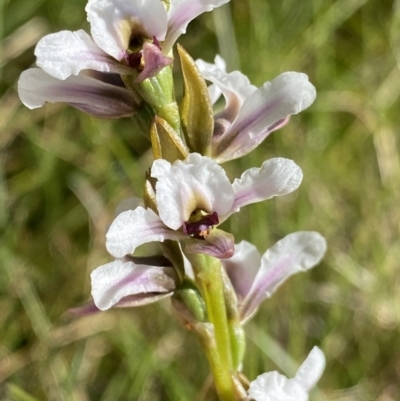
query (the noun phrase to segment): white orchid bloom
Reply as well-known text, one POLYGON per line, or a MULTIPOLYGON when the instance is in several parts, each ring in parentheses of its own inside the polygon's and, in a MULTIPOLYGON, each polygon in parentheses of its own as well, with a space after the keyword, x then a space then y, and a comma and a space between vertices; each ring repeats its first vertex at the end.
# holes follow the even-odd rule
POLYGON ((162 0, 89 0, 86 7, 87 17, 91 27, 91 36, 82 30, 74 31, 63 31, 45 36, 38 43, 35 50, 39 69, 31 69, 22 73, 18 86, 19 95, 23 103, 31 109, 40 107, 46 102, 66 102, 91 114, 102 117, 115 118, 132 114, 137 108, 137 103, 119 78, 115 83, 109 84, 110 79, 115 80, 121 75, 135 75, 137 82, 156 75, 160 70, 171 63, 170 51, 177 38, 185 31, 190 21, 202 13, 211 10, 228 2, 230 0, 170 0, 168 10, 162 0), (97 71, 96 79, 87 76, 87 71, 97 71), (99 100, 103 108, 96 107, 99 100), (107 108, 107 100, 112 104, 107 108))
POLYGON ((314 347, 298 370, 294 378, 290 379, 275 371, 262 374, 257 379, 250 383, 250 387, 248 391, 248 400, 255 401, 308 401, 309 397, 308 393, 316 384, 320 378, 325 368, 326 363, 324 354, 318 347, 314 347))
POLYGON ((225 109, 215 116, 215 123, 212 145, 212 156, 220 163, 244 156, 260 144, 269 134, 285 125, 288 121, 290 115, 296 114, 309 107, 316 98, 316 92, 314 87, 309 81, 306 74, 294 72, 285 72, 270 82, 266 82, 260 89, 253 86, 245 75, 238 71, 227 73, 225 63, 221 57, 217 55, 214 65, 197 59, 196 63, 204 78, 212 83, 209 88, 209 92, 212 103, 216 102, 222 93, 226 101, 225 109))
POLYGON ((185 242, 185 251, 191 253, 206 253, 219 258, 225 258, 233 255, 234 243, 232 235, 213 228, 246 205, 286 194, 298 188, 302 179, 301 169, 292 161, 284 158, 276 158, 265 161, 260 168, 252 168, 244 172, 240 178, 231 183, 222 167, 217 164, 214 160, 193 152, 183 161, 177 160, 172 164, 165 160, 155 160, 151 169, 151 176, 157 178, 156 195, 158 215, 152 210, 141 207, 121 213, 113 222, 106 236, 106 246, 111 255, 117 258, 133 253, 137 247, 145 243, 156 241, 193 239, 185 242))
POLYGON ((231 258, 222 260, 223 265, 238 297, 241 322, 247 321, 256 311, 261 302, 272 295, 277 288, 291 276, 299 272, 307 271, 319 263, 326 251, 326 241, 319 233, 302 231, 290 234, 279 241, 261 256, 253 244, 243 241, 236 245, 234 254, 231 258))

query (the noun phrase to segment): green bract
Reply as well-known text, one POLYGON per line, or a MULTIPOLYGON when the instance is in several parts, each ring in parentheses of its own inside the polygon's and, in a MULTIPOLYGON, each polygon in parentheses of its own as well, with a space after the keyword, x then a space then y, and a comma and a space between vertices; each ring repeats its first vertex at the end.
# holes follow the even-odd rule
POLYGON ((180 57, 183 77, 184 79, 184 94, 181 106, 181 120, 186 141, 191 152, 196 152, 206 156, 211 155, 211 143, 214 126, 213 110, 206 83, 194 61, 189 55, 181 46, 177 46, 180 57))

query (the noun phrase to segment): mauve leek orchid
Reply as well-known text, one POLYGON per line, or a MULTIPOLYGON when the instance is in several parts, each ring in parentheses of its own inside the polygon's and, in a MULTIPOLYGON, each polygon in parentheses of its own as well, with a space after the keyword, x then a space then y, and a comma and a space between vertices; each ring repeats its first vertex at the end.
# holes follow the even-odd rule
POLYGON ((138 102, 123 84, 119 76, 132 75, 137 83, 155 75, 174 60, 170 56, 172 46, 180 35, 186 31, 188 23, 202 13, 226 3, 230 0, 171 0, 165 3, 160 0, 89 0, 86 7, 87 16, 91 29, 91 37, 84 30, 72 31, 63 31, 45 36, 38 43, 35 50, 38 68, 30 69, 22 73, 18 85, 19 96, 24 104, 31 109, 40 107, 46 102, 64 102, 99 117, 116 118, 133 114, 137 108, 138 102), (89 72, 96 72, 95 77, 89 72))
POLYGON ((250 83, 247 77, 238 71, 227 73, 225 63, 219 55, 215 59, 215 64, 207 63, 202 60, 197 60, 196 63, 205 79, 212 83, 209 87, 210 98, 213 104, 223 95, 226 103, 224 110, 214 116, 214 131, 212 141, 212 157, 220 163, 244 156, 258 146, 269 134, 285 125, 288 121, 290 115, 296 114, 309 107, 315 99, 316 91, 314 87, 309 81, 306 74, 294 72, 285 72, 270 82, 266 82, 258 89, 250 83))
POLYGON ((287 194, 298 188, 302 179, 301 169, 292 161, 284 158, 276 158, 265 161, 260 168, 252 168, 244 172, 240 178, 231 183, 222 167, 217 164, 214 160, 193 152, 184 161, 178 160, 171 164, 164 159, 155 160, 151 169, 151 176, 157 179, 155 197, 157 202, 158 214, 149 208, 138 207, 124 212, 117 216, 106 235, 106 246, 110 254, 117 258, 133 253, 138 246, 153 241, 175 240, 184 241, 184 250, 189 253, 205 253, 218 258, 232 257, 234 249, 234 240, 232 235, 213 227, 226 220, 230 215, 240 210, 242 206, 287 194))
MULTIPOLYGON (((261 257, 254 245, 244 241, 235 245, 235 253, 231 258, 222 260, 222 264, 228 276, 237 295, 241 323, 245 323, 256 311, 261 302, 272 295, 277 288, 292 275, 312 268, 320 261, 326 250, 326 243, 323 237, 315 232, 297 232, 288 235, 273 246, 261 257)), ((172 295, 178 284, 177 276, 167 259, 160 257, 138 258, 128 256, 101 266, 94 270, 91 275, 93 300, 98 309, 105 310, 114 307, 134 307, 151 303, 172 295)), ((76 312, 85 313, 85 307, 90 312, 93 307, 89 305, 82 308, 77 308, 76 312)), ((190 276, 189 271, 185 273, 190 276)))
POLYGON ((235 245, 235 252, 231 258, 221 260, 238 298, 240 318, 242 322, 247 321, 256 311, 261 302, 272 295, 277 288, 292 275, 310 269, 320 262, 326 250, 326 241, 319 233, 302 231, 290 234, 279 241, 261 256, 254 245, 245 241, 235 245))
POLYGON ((325 357, 323 353, 318 347, 314 347, 311 351, 306 359, 299 368, 294 378, 290 379, 275 371, 262 374, 257 379, 250 383, 250 387, 248 391, 248 400, 255 401, 308 401, 309 397, 308 393, 316 384, 320 378, 325 368, 325 357))

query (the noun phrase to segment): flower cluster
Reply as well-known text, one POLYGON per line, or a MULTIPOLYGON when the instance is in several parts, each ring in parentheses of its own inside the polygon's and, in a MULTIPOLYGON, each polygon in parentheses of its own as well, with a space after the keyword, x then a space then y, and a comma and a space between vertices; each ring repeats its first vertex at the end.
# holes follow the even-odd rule
POLYGON ((175 98, 172 72, 173 46, 190 21, 202 13, 223 5, 230 0, 89 0, 86 9, 92 35, 82 31, 64 31, 45 36, 36 46, 37 66, 22 73, 18 87, 21 100, 29 108, 41 107, 47 102, 64 102, 99 118, 142 117, 141 109, 151 110, 147 131, 155 159, 146 178, 145 195, 141 206, 121 212, 112 223, 106 235, 106 248, 115 260, 97 268, 91 273, 93 302, 74 310, 75 314, 88 314, 116 307, 135 307, 171 297, 172 304, 186 325, 199 335, 206 352, 215 381, 216 390, 221 400, 304 401, 323 372, 325 361, 322 351, 315 347, 292 380, 275 372, 265 373, 247 386, 239 369, 243 358, 244 346, 243 325, 254 315, 262 301, 269 297, 291 275, 310 269, 319 263, 326 250, 325 240, 320 234, 310 231, 295 232, 280 240, 261 256, 253 245, 245 241, 236 244, 233 235, 219 228, 220 224, 247 205, 292 193, 302 182, 302 171, 293 161, 279 157, 267 160, 259 167, 253 167, 231 182, 220 164, 246 155, 259 145, 269 134, 287 124, 291 116, 309 107, 315 99, 315 89, 304 73, 286 72, 256 89, 240 71, 227 72, 224 60, 218 55, 213 65, 202 60, 193 61, 183 48, 178 48, 184 82, 184 95, 179 108, 175 98), (135 256, 136 248, 150 242, 159 242, 161 254, 144 257, 135 256), (225 101, 223 110, 214 114, 213 106, 222 95, 225 101))

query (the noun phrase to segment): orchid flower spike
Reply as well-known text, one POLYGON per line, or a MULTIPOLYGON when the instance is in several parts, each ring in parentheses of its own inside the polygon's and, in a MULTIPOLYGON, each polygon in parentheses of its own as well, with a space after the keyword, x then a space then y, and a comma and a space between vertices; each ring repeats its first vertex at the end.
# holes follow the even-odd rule
POLYGON ((92 115, 108 118, 116 118, 133 114, 137 107, 137 102, 122 82, 119 75, 133 75, 137 82, 156 75, 161 69, 170 64, 173 60, 170 56, 172 46, 180 35, 185 32, 190 21, 202 13, 223 5, 230 0, 172 0, 165 2, 158 0, 89 0, 86 7, 87 17, 91 27, 91 37, 84 30, 72 31, 63 31, 45 36, 38 43, 35 50, 38 67, 22 72, 18 85, 19 96, 24 104, 31 109, 40 107, 46 102, 65 102, 92 115))
POLYGON ((276 158, 265 161, 260 168, 252 168, 244 172, 240 178, 231 183, 222 167, 212 159, 193 152, 184 161, 178 160, 172 163, 162 159, 155 160, 151 169, 151 176, 157 179, 155 196, 158 209, 158 214, 152 210, 141 207, 121 213, 113 222, 106 236, 106 246, 111 255, 117 258, 133 253, 138 246, 153 241, 176 240, 185 242, 185 251, 189 253, 205 253, 218 258, 232 257, 234 249, 234 240, 232 235, 215 228, 243 206, 287 194, 298 188, 302 179, 301 169, 292 161, 284 158, 276 158))
POLYGON ((245 75, 238 71, 227 73, 225 61, 219 56, 215 56, 215 64, 207 63, 202 60, 197 60, 196 63, 205 79, 212 83, 209 87, 209 94, 213 104, 223 95, 226 103, 224 110, 214 116, 214 131, 212 141, 212 156, 220 163, 241 157, 247 154, 255 148, 272 132, 282 127, 288 122, 290 115, 296 114, 309 107, 316 98, 316 92, 314 87, 309 81, 306 74, 295 72, 285 72, 270 82, 266 82, 259 88, 254 87, 245 75))
POLYGON ((309 398, 308 393, 316 384, 320 378, 324 370, 326 362, 324 354, 318 347, 314 347, 298 370, 294 378, 290 379, 275 371, 262 374, 257 379, 250 383, 250 387, 248 391, 248 401, 308 401, 309 398))
POLYGON ((231 258, 222 260, 223 265, 237 295, 241 322, 245 322, 254 315, 262 301, 271 296, 279 286, 295 273, 306 271, 318 264, 326 252, 326 241, 319 233, 302 231, 290 234, 279 241, 261 256, 255 246, 244 240, 235 246, 235 253, 231 258))

